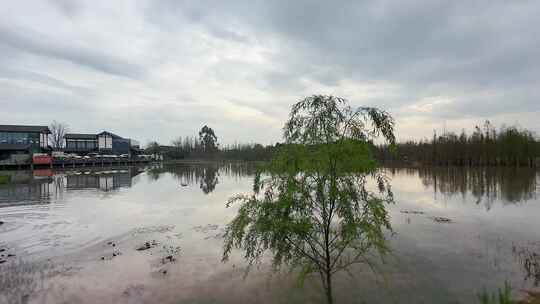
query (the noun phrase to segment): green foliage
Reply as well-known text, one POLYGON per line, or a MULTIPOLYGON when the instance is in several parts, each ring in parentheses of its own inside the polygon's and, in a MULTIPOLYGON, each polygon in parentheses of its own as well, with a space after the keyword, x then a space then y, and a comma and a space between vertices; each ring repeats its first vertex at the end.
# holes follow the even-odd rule
MULTIPOLYGON (((508 127, 504 126, 497 132, 490 122, 486 121, 482 127, 475 126, 474 131, 469 136, 464 130, 459 134, 445 131, 442 135, 435 132, 431 140, 410 141, 398 144, 398 160, 418 161, 425 164, 450 165, 478 165, 485 166, 492 165, 515 166, 531 166, 537 157, 540 157, 540 143, 531 131, 513 126, 508 127)), ((379 148, 378 158, 386 160, 396 160, 396 154, 390 152, 386 145, 379 148)))
POLYGON ((272 254, 272 263, 276 270, 283 266, 299 270, 301 283, 307 274, 318 273, 326 291, 328 302, 332 303, 332 274, 345 270, 352 264, 364 262, 369 263, 368 254, 373 252, 384 254, 388 251, 384 232, 391 229, 385 204, 393 202, 393 196, 386 176, 380 171, 374 158, 372 140, 381 134, 391 145, 396 141, 393 132, 394 121, 386 112, 372 108, 361 108, 354 110, 346 104, 345 99, 319 95, 306 98, 293 106, 284 130, 285 144, 280 146, 269 164, 255 176, 252 194, 232 197, 227 204, 240 203, 238 214, 226 227, 223 261, 227 260, 233 248, 242 248, 249 265, 260 262, 263 254, 268 251, 272 254), (372 190, 368 185, 371 177, 377 186, 372 190))
POLYGON ((493 293, 489 294, 485 289, 478 297, 481 304, 511 304, 516 303, 511 298, 511 287, 509 283, 505 281, 505 284, 503 288, 499 288, 498 290, 498 294, 493 293))
POLYGON ((204 153, 202 144, 197 138, 185 136, 184 138, 180 137, 172 141, 172 145, 170 146, 163 147, 163 154, 166 159, 176 159, 203 158, 231 160, 254 161, 269 161, 276 149, 273 145, 265 146, 258 144, 241 144, 237 143, 230 145, 224 145, 219 149, 210 154, 204 153))

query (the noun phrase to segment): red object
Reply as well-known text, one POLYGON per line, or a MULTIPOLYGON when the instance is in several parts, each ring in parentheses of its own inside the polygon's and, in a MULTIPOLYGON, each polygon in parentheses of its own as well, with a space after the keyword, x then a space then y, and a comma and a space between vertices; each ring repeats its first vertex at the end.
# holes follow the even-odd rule
POLYGON ((33 171, 34 177, 49 177, 53 176, 53 171, 50 169, 38 169, 33 171))
POLYGON ((52 157, 48 155, 34 155, 33 158, 33 164, 44 165, 48 165, 52 164, 52 157))

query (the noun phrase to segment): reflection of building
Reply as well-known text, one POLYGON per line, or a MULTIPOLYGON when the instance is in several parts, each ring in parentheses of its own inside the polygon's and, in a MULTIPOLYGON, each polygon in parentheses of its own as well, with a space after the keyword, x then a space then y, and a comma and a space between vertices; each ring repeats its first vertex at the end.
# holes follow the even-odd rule
POLYGON ((29 171, 16 171, 14 172, 3 172, 4 176, 7 176, 7 180, 4 184, 0 184, 0 207, 4 207, 16 205, 38 204, 43 203, 49 203, 52 179, 47 177, 36 177, 29 171))
POLYGON ((65 152, 72 153, 85 154, 93 152, 103 154, 135 154, 140 150, 139 143, 135 140, 127 139, 106 131, 104 131, 98 134, 83 134, 69 133, 64 136, 65 142, 65 152))
POLYGON ((48 134, 50 134, 50 129, 46 126, 34 126, 12 125, 0 125, 0 163, 13 164, 19 164, 28 162, 32 153, 38 153, 48 148, 48 134))
POLYGON ((96 189, 107 191, 120 188, 132 186, 132 178, 139 174, 141 172, 136 168, 129 168, 124 170, 98 171, 73 174, 68 174, 66 177, 66 189, 69 190, 96 189))
POLYGON ((20 170, 14 171, 4 171, 0 172, 1 183, 0 184, 0 208, 16 205, 24 205, 43 204, 50 203, 51 199, 69 190, 75 191, 80 190, 96 189, 100 191, 108 191, 121 188, 131 187, 137 179, 133 179, 143 171, 143 168, 132 167, 115 170, 111 168, 107 171, 103 170, 98 171, 56 172, 47 169, 45 170, 25 171, 20 170))

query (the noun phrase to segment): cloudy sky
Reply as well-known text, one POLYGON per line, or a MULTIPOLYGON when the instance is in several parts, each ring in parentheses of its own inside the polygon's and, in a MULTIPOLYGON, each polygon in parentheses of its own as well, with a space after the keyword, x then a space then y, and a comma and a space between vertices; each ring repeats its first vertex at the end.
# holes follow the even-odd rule
POLYGON ((52 0, 48 1, 3 1, 0 12, 0 124, 47 124, 54 119, 68 123, 73 132, 95 132, 107 130, 145 142, 154 139, 167 144, 176 136, 195 135, 202 125, 207 124, 214 128, 222 143, 251 142, 273 143, 281 139, 281 129, 291 104, 310 94, 332 94, 347 98, 354 105, 378 106, 391 112, 397 120, 400 140, 430 136, 434 129, 462 130, 488 119, 497 124, 516 124, 540 132, 540 1, 408 1, 220 1, 134 1, 95 1, 52 0))

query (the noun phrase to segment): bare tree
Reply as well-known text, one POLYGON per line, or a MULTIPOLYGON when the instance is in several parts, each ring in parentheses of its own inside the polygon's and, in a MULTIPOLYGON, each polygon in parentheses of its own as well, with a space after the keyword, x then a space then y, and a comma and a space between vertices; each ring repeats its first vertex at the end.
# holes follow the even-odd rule
POLYGON ((69 132, 69 128, 68 124, 60 122, 58 122, 55 120, 50 124, 49 128, 51 132, 50 137, 50 142, 52 147, 56 150, 60 149, 64 147, 64 137, 67 132, 69 132))

